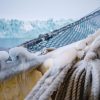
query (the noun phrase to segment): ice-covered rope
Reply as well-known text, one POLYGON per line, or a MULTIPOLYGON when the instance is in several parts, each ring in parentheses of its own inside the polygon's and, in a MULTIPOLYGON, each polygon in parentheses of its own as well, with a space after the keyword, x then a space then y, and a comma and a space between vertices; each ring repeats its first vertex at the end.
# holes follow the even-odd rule
MULTIPOLYGON (((33 88, 31 92, 29 94, 25 99, 26 100, 62 100, 100 100, 100 64, 100 37, 95 38, 94 42, 93 40, 94 36, 92 39, 90 38, 92 42, 91 44, 90 40, 88 43, 85 39, 84 41, 89 45, 83 47, 83 45, 81 50, 82 50, 85 52, 81 59, 77 58, 79 57, 78 52, 76 56, 72 55, 74 56, 74 59, 70 59, 69 57, 70 62, 63 66, 62 66, 63 64, 57 67, 56 62, 53 67, 52 66, 46 74, 44 74, 44 75, 38 83, 35 88, 33 88), (56 94, 54 98, 52 96, 54 91, 56 91, 56 94), (55 73, 52 71, 55 69, 55 73), (56 68, 54 68, 55 66, 56 68), (53 75, 52 73, 53 72, 53 75)), ((72 56, 71 53, 70 55, 72 56)), ((83 43, 84 45, 84 42, 83 43)))
MULTIPOLYGON (((50 60, 55 60, 53 59, 57 60, 55 59, 60 57, 57 56, 62 56, 62 57, 67 55, 66 52, 71 50, 71 47, 75 52, 75 50, 78 51, 82 51, 85 48, 85 50, 86 51, 88 51, 89 47, 89 46, 93 41, 94 39, 100 35, 100 31, 96 32, 95 34, 93 34, 87 38, 78 42, 73 43, 69 45, 62 47, 59 48, 55 50, 44 55, 37 55, 41 53, 32 53, 28 52, 25 48, 21 47, 16 47, 9 50, 9 52, 4 51, 0 51, 0 80, 3 80, 10 77, 11 76, 15 75, 22 72, 33 68, 34 69, 38 67, 45 62, 46 59, 53 58, 50 60), (13 60, 8 61, 9 58, 13 60), (87 47, 86 49, 85 47, 86 47, 87 47)), ((78 57, 81 57, 79 58, 83 57, 84 53, 84 51, 82 52, 78 52, 78 57)), ((51 48, 50 50, 52 50, 51 48)))

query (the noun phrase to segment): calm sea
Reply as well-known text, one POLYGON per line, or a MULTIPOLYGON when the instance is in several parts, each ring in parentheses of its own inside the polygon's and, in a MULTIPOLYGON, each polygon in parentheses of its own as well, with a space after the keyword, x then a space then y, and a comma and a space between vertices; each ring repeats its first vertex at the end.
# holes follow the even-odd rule
POLYGON ((28 39, 24 38, 26 39, 22 38, 0 38, 0 49, 6 49, 14 47, 19 45, 25 42, 25 41, 29 41, 31 39, 28 39))

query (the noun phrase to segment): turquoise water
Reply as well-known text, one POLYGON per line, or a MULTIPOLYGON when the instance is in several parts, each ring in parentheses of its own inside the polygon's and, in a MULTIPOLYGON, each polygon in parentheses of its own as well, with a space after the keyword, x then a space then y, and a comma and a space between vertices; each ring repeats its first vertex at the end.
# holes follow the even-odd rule
POLYGON ((21 38, 0 38, 0 48, 1 48, 5 49, 14 47, 19 45, 25 42, 26 41, 30 40, 31 39, 21 38))

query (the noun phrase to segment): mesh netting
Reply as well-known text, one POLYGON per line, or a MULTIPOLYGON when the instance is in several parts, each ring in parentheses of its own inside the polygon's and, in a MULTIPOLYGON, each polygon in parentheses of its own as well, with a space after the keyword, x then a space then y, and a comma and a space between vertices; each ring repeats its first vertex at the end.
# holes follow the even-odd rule
POLYGON ((89 15, 84 17, 79 20, 64 27, 54 31, 50 33, 44 35, 40 35, 38 39, 35 39, 23 44, 23 46, 27 48, 31 51, 39 51, 44 48, 48 48, 52 47, 56 48, 64 46, 71 43, 75 42, 84 38, 88 36, 87 35, 94 33, 96 30, 100 28, 100 10, 99 10, 95 12, 90 14, 89 15))

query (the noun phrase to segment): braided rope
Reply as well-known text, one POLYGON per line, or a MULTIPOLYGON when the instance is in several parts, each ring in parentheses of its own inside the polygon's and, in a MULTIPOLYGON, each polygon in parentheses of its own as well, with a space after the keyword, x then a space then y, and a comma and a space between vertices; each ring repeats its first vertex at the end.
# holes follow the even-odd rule
POLYGON ((89 91, 90 83, 91 70, 91 66, 89 65, 85 62, 87 64, 85 68, 86 68, 86 74, 84 86, 84 94, 83 99, 86 100, 88 99, 88 95, 86 94, 90 94, 87 92, 89 91))
POLYGON ((70 100, 68 99, 73 97, 71 96, 72 94, 72 90, 74 79, 78 70, 76 69, 73 73, 69 81, 68 88, 66 93, 65 100, 70 100))
POLYGON ((77 94, 77 88, 79 87, 77 87, 79 79, 81 75, 84 70, 84 67, 81 68, 81 66, 79 66, 80 68, 78 72, 77 72, 75 77, 74 82, 72 93, 72 99, 75 100, 76 100, 76 94, 77 96, 76 92, 77 94))
POLYGON ((47 90, 41 95, 39 100, 43 100, 47 100, 47 97, 52 95, 53 91, 54 91, 58 88, 59 84, 61 84, 62 83, 64 78, 66 74, 69 70, 71 68, 72 64, 70 64, 66 66, 56 78, 53 83, 51 83, 47 90), (68 69, 68 67, 69 67, 69 68, 68 69), (44 99, 44 98, 45 98, 46 99, 44 99))
POLYGON ((99 100, 100 98, 100 64, 100 52, 98 51, 100 47, 100 38, 96 38, 93 43, 90 44, 90 48, 86 51, 84 57, 77 62, 74 58, 74 64, 73 61, 69 64, 66 64, 68 65, 62 67, 62 66, 59 67, 59 71, 54 73, 52 76, 52 68, 47 72, 36 86, 32 92, 31 93, 31 97, 30 95, 24 100, 48 100, 48 98, 50 98, 53 93, 55 92, 55 96, 55 97, 50 100, 99 100), (56 93, 55 91, 57 91, 56 93))
POLYGON ((69 87, 67 86, 69 82, 69 80, 71 76, 75 70, 77 68, 73 68, 70 70, 69 71, 66 75, 64 79, 64 82, 61 84, 60 89, 59 89, 57 94, 55 100, 62 100, 60 99, 64 100, 64 99, 66 92, 67 89, 69 87))
MULTIPOLYGON (((51 99, 54 100, 99 100, 98 97, 99 99, 99 95, 98 93, 100 93, 99 85, 100 79, 99 81, 98 72, 99 72, 100 72, 100 68, 97 72, 98 66, 96 70, 95 66, 93 64, 93 62, 98 63, 94 61, 92 61, 92 65, 91 66, 91 62, 88 62, 86 65, 83 61, 83 65, 77 66, 76 68, 74 67, 69 67, 73 69, 68 69, 68 67, 64 67, 64 68, 60 73, 54 80, 51 84, 50 83, 48 89, 45 88, 43 93, 43 90, 41 94, 38 94, 38 98, 34 98, 34 96, 30 99, 28 100, 48 100, 48 98, 52 95, 53 91, 57 90, 57 86, 59 86, 60 79, 63 78, 64 82, 63 82, 58 90, 57 94, 56 95, 55 99, 51 99), (92 83, 90 87, 89 85, 91 81, 90 80, 90 76, 92 70, 92 82, 92 83), (97 74, 97 76, 93 76, 95 75, 96 72, 97 74), (94 74, 94 69, 95 67, 95 72, 94 74), (98 92, 96 93, 93 92, 96 91, 98 92), (90 88, 90 91, 87 90, 90 88), (95 81, 95 86, 94 84, 95 81), (99 91, 97 91, 98 89, 99 91), (92 66, 92 69, 91 68, 92 66)), ((45 85, 43 84, 42 84, 43 86, 45 85)), ((100 77, 100 74, 99 75, 100 77)))
POLYGON ((82 82, 84 86, 85 75, 85 71, 83 71, 82 76, 81 74, 78 84, 77 88, 78 86, 77 91, 77 93, 76 100, 83 100, 80 98, 83 98, 81 94, 82 92, 83 94, 83 90, 81 90, 82 86, 82 82))
POLYGON ((51 77, 50 75, 49 77, 50 71, 49 69, 49 72, 46 73, 46 77, 42 77, 44 78, 40 80, 39 85, 37 83, 37 85, 33 91, 32 90, 32 95, 30 95, 25 99, 28 100, 47 100, 48 96, 50 96, 51 95, 54 90, 55 92, 56 87, 57 89, 58 84, 61 84, 61 80, 63 80, 66 74, 64 73, 67 73, 71 67, 72 65, 73 64, 68 64, 66 68, 65 66, 61 71, 60 74, 56 74, 58 75, 51 77), (49 79, 52 78, 52 79, 50 82, 49 79), (36 92, 39 91, 38 93, 36 92), (48 87, 49 85, 49 89, 48 87))

